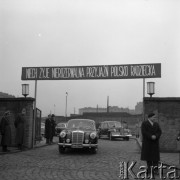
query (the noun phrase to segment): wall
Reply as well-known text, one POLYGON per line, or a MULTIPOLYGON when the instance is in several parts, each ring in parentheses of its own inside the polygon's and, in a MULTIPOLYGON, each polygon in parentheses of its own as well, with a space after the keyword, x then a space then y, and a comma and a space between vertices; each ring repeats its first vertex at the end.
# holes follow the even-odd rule
POLYGON ((180 130, 180 98, 155 98, 151 97, 153 98, 144 98, 145 114, 147 119, 147 115, 149 112, 153 112, 157 113, 158 117, 158 121, 160 125, 162 130, 162 134, 160 140, 160 150, 170 152, 177 151, 177 140, 176 142, 177 135, 180 130))
POLYGON ((33 124, 33 105, 34 99, 32 98, 0 98, 0 121, 5 111, 9 110, 11 112, 10 121, 12 135, 11 140, 12 138, 12 146, 16 146, 15 138, 16 136, 16 130, 14 126, 14 122, 16 117, 17 117, 17 114, 21 112, 24 107, 26 110, 25 121, 25 126, 24 133, 25 131, 24 142, 24 146, 27 148, 31 148, 32 146, 32 142, 33 124))

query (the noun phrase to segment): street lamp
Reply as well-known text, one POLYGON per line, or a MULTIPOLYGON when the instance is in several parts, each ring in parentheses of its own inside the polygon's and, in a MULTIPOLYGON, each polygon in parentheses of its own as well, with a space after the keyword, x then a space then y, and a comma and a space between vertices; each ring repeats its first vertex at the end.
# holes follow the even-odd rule
POLYGON ((29 96, 29 84, 22 84, 22 95, 24 95, 25 99, 28 94, 29 96))
POLYGON ((147 82, 147 94, 151 95, 150 96, 151 98, 154 93, 155 95, 155 82, 147 82))
POLYGON ((67 121, 67 100, 68 92, 66 92, 66 104, 65 115, 67 121))

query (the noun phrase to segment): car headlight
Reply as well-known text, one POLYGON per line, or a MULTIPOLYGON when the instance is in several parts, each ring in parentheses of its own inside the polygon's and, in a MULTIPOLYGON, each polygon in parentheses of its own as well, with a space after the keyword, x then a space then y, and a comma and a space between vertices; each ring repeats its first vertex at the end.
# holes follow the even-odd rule
POLYGON ((66 142, 69 143, 70 143, 70 139, 66 139, 66 142))
POLYGON ((96 133, 94 132, 93 131, 90 135, 91 139, 95 139, 96 137, 96 133))
POLYGON ((63 138, 66 136, 66 132, 64 131, 63 131, 60 133, 60 137, 63 138))

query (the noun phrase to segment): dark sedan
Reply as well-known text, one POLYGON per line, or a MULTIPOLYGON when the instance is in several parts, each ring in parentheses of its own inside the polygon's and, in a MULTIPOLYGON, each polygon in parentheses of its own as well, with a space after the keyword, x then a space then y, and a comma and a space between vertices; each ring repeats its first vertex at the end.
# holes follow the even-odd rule
POLYGON ((104 137, 104 136, 110 138, 108 139, 112 140, 116 138, 123 138, 123 139, 128 141, 130 136, 132 136, 130 130, 123 127, 123 126, 120 122, 116 121, 103 121, 105 122, 101 122, 99 128, 98 132, 98 136, 99 138, 104 137))
POLYGON ((90 150, 91 152, 96 153, 97 151, 98 145, 98 141, 95 123, 94 120, 86 119, 70 119, 67 124, 67 128, 60 133, 59 138, 59 144, 58 142, 59 147, 59 151, 60 153, 64 153, 66 149, 66 148, 79 149, 85 148, 90 150))

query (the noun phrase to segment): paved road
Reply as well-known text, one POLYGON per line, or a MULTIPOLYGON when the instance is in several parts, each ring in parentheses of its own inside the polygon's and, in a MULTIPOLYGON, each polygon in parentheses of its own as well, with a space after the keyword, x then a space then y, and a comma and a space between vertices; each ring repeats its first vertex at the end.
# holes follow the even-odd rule
MULTIPOLYGON (((0 155, 0 180, 52 180, 120 180, 120 162, 124 161, 127 162, 138 161, 135 167, 133 170, 137 172, 139 167, 144 162, 140 161, 139 162, 140 156, 139 148, 135 140, 125 141, 118 140, 110 141, 102 138, 99 142, 99 148, 97 154, 91 154, 91 152, 83 151, 84 150, 79 151, 75 150, 66 152, 66 154, 59 154, 57 144, 38 148, 31 150, 12 154, 0 155)), ((134 179, 130 175, 128 179, 134 179)))

